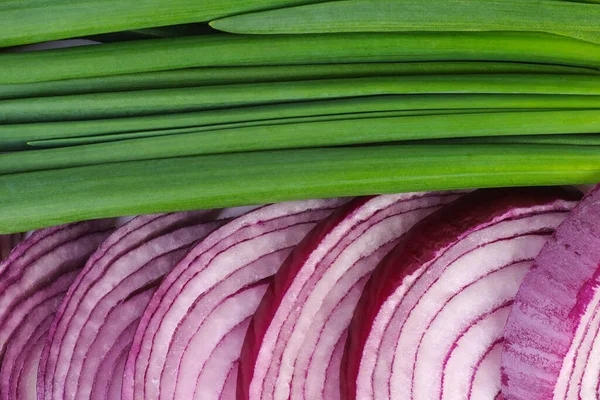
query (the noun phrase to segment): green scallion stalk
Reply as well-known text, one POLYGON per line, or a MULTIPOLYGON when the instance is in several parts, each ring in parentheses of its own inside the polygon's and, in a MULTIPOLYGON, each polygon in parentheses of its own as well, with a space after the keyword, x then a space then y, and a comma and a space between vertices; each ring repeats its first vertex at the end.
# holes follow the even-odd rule
MULTIPOLYGON (((240 122, 236 123, 195 127, 167 129, 91 136, 39 140, 27 142, 27 146, 39 149, 45 149, 113 142, 135 139, 185 134, 192 134, 204 132, 236 129, 252 127, 263 127, 275 125, 282 125, 326 121, 334 121, 412 116, 426 116, 456 114, 491 113, 498 113, 516 111, 509 109, 455 109, 445 110, 433 109, 431 110, 392 111, 368 112, 304 117, 286 118, 258 121, 240 122)), ((556 109, 521 109, 518 111, 556 111, 556 109)))
POLYGON ((210 22, 212 27, 223 31, 245 34, 291 34, 355 32, 434 31, 515 31, 552 33, 600 43, 600 6, 592 4, 546 0, 436 0, 423 1, 417 0, 341 0, 234 16, 210 22))
POLYGON ((0 154, 0 175, 6 174, 118 162, 213 154, 286 149, 385 143, 412 140, 494 136, 581 133, 591 133, 600 132, 600 110, 559 111, 457 114, 356 119, 314 122, 229 129, 143 138, 78 146, 0 154))
POLYGON ((79 0, 75 3, 67 0, 3 0, 0 5, 0 47, 12 46, 38 42, 104 33, 196 22, 205 22, 215 18, 247 12, 308 3, 319 0, 204 0, 200 2, 185 0, 79 0))
POLYGON ((12 124, 34 122, 79 120, 151 115, 164 113, 187 112, 203 110, 300 101, 382 95, 407 94, 455 94, 460 93, 483 94, 545 94, 600 95, 600 77, 575 75, 493 74, 473 75, 448 75, 360 78, 211 86, 194 88, 154 90, 116 93, 105 93, 9 100, 0 102, 0 122, 12 124))
POLYGON ((600 70, 594 69, 554 65, 498 62, 407 62, 401 63, 331 64, 234 67, 194 68, 132 74, 115 75, 34 83, 0 85, 0 100, 35 97, 110 92, 177 88, 230 84, 325 79, 415 75, 516 73, 600 75, 600 70))
POLYGON ((293 103, 203 111, 199 112, 128 118, 59 122, 0 125, 0 151, 18 150, 27 149, 27 142, 39 140, 58 139, 116 134, 132 132, 149 131, 217 125, 255 122, 261 125, 264 121, 317 116, 408 110, 454 109, 458 110, 478 108, 495 109, 600 109, 600 96, 554 95, 473 94, 450 94, 448 95, 424 95, 378 96, 293 103))
POLYGON ((190 157, 102 165, 0 176, 0 233, 13 233, 80 220, 115 216, 268 203, 303 199, 417 191, 513 186, 580 184, 594 183, 600 180, 599 148, 588 146, 510 145, 441 145, 379 146, 278 151, 190 157))
POLYGON ((519 136, 504 137, 466 138, 450 139, 442 141, 435 140, 427 143, 432 143, 437 144, 441 143, 456 144, 534 144, 557 145, 568 145, 591 146, 600 146, 600 135, 596 134, 577 134, 573 135, 550 135, 528 136, 517 135, 519 136))
MULTIPOLYGON (((192 127, 167 129, 89 136, 28 141, 26 146, 40 149, 45 148, 52 148, 111 142, 133 139, 213 131, 253 127, 306 123, 313 122, 380 118, 410 116, 424 116, 452 114, 489 113, 515 111, 510 109, 455 109, 445 110, 434 109, 430 110, 388 111, 351 113, 343 114, 310 116, 253 121, 192 127)), ((519 111, 551 111, 556 109, 521 109, 519 111)))
POLYGON ((520 62, 566 65, 595 68, 600 68, 600 46, 582 41, 560 36, 537 33, 513 32, 448 32, 434 33, 421 32, 417 33, 367 33, 349 34, 258 36, 232 35, 207 35, 199 37, 147 40, 18 54, 0 54, 0 85, 26 83, 197 67, 249 66, 391 62, 470 61, 520 62))

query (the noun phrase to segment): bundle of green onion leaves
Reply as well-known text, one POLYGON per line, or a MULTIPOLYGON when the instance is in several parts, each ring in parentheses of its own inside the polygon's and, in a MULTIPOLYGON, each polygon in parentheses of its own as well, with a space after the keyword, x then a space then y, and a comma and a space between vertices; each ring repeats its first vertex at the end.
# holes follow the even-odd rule
POLYGON ((600 1, 534 0, 114 0, 0 0, 0 233, 11 233, 78 220, 113 216, 266 203, 302 199, 414 191, 513 186, 586 184, 600 181, 600 1), (31 44, 51 41, 54 49, 40 50, 31 44))

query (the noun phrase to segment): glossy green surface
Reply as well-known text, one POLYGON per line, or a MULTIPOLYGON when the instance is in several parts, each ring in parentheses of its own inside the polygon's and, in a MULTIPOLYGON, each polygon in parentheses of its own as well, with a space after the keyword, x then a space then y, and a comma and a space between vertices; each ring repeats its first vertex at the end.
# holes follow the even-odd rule
POLYGON ((435 31, 508 31, 541 32, 564 35, 600 44, 600 6, 593 4, 548 0, 379 0, 341 0, 234 16, 210 22, 214 28, 228 32, 244 34, 292 34, 354 32, 435 31))
POLYGON ((600 68, 600 46, 582 41, 560 36, 537 33, 513 32, 450 32, 420 33, 361 33, 314 35, 209 35, 194 37, 148 40, 16 54, 0 54, 0 85, 145 72, 197 67, 251 66, 388 62, 468 61, 523 62, 600 68))
POLYGON ((0 233, 18 232, 73 221, 113 216, 256 204, 303 199, 417 191, 490 187, 595 183, 600 180, 599 148, 587 146, 497 145, 442 146, 397 145, 360 147, 278 151, 191 157, 121 163, 0 176, 0 233))
POLYGON ((167 113, 174 113, 278 103, 386 95, 465 94, 537 94, 600 95, 600 76, 529 74, 478 74, 474 75, 440 75, 338 79, 213 86, 192 88, 103 93, 8 100, 0 102, 0 123, 14 124, 18 123, 96 119, 139 116, 167 113))

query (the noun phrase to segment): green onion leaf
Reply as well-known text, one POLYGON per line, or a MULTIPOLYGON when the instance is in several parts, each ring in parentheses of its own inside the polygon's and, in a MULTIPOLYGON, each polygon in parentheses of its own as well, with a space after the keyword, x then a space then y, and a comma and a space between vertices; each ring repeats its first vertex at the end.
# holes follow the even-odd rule
POLYGON ((215 28, 227 32, 247 34, 292 34, 350 32, 438 31, 517 31, 555 33, 593 42, 600 43, 600 9, 599 5, 548 0, 376 0, 341 0, 228 17, 210 23, 215 28))
POLYGON ((560 36, 537 33, 515 32, 450 32, 432 33, 420 32, 416 33, 369 33, 347 34, 259 36, 231 35, 208 35, 197 37, 147 40, 15 54, 0 54, 0 85, 26 83, 197 67, 249 66, 389 62, 460 61, 523 62, 600 68, 600 46, 582 41, 560 36))
POLYGON ((323 80, 213 86, 193 88, 91 94, 8 100, 0 102, 0 123, 18 123, 94 119, 159 114, 288 102, 396 94, 450 94, 454 93, 543 94, 600 95, 600 77, 575 75, 558 75, 481 74, 477 75, 448 75, 389 77, 323 80))
POLYGON ((262 66, 236 67, 194 68, 132 74, 115 75, 32 83, 0 85, 0 100, 35 97, 92 93, 161 89, 230 84, 324 79, 416 75, 517 73, 600 75, 600 70, 556 65, 500 62, 470 62, 427 62, 344 64, 262 66))
POLYGON ((493 113, 453 114, 376 118, 352 119, 252 127, 160 136, 78 146, 0 154, 0 175, 31 171, 118 162, 213 154, 269 150, 383 143, 411 140, 510 135, 558 134, 573 133, 591 133, 600 132, 600 110, 578 111, 503 112, 493 113))
POLYGON ((522 110, 527 109, 600 109, 600 96, 554 95, 472 94, 450 94, 446 95, 420 95, 376 96, 293 103, 203 111, 199 112, 97 120, 0 125, 0 151, 27 149, 27 142, 39 140, 58 139, 92 136, 198 127, 253 122, 257 125, 265 125, 264 121, 319 116, 329 116, 372 112, 429 110, 450 109, 460 110, 477 108, 522 110))
POLYGON ((200 2, 187 0, 79 0, 75 2, 68 0, 3 0, 0 5, 0 47, 10 46, 96 34, 196 22, 205 22, 215 18, 247 12, 308 3, 319 0, 205 0, 200 2))
POLYGON ((176 158, 111 164, 0 176, 0 233, 12 233, 79 220, 125 215, 256 204, 303 199, 417 191, 513 186, 580 184, 596 183, 600 180, 599 148, 588 146, 512 145, 422 145, 404 146, 403 145, 276 151, 176 158))
POLYGON ((441 143, 456 144, 516 144, 520 143, 525 144, 541 144, 564 145, 596 146, 600 146, 600 134, 583 134, 581 135, 575 134, 573 135, 548 135, 526 136, 521 135, 506 137, 499 136, 495 137, 465 138, 434 140, 427 142, 437 144, 441 143))

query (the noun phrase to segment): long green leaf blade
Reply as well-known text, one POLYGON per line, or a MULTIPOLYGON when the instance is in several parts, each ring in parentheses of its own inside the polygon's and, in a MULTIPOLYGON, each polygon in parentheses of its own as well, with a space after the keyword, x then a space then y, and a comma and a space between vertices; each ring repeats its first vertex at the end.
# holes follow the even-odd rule
POLYGON ((0 176, 0 233, 19 232, 72 221, 114 216, 267 203, 303 199, 417 191, 513 186, 579 184, 595 183, 600 180, 599 148, 588 146, 565 146, 518 145, 418 146, 379 146, 280 151, 191 157, 113 164, 0 176))
POLYGON ((85 78, 21 84, 0 85, 0 100, 35 97, 110 92, 177 88, 230 84, 325 79, 412 75, 516 73, 600 75, 600 70, 556 65, 494 62, 407 62, 401 63, 331 64, 234 67, 197 68, 85 78))
POLYGON ((411 140, 490 136, 580 133, 591 133, 600 132, 600 110, 559 111, 457 114, 356 119, 251 127, 153 137, 61 148, 0 154, 0 175, 39 170, 64 168, 87 165, 188 156, 241 152, 300 148, 371 144, 411 140))
POLYGON ((29 141, 102 135, 228 124, 263 121, 314 116, 327 116, 356 113, 379 112, 409 110, 453 109, 457 110, 478 108, 497 109, 596 109, 600 108, 600 96, 552 95, 475 94, 452 94, 450 95, 420 95, 378 96, 281 104, 175 114, 128 118, 78 121, 0 125, 0 150, 4 151, 26 149, 29 141))
POLYGON ((37 42, 128 30, 198 22, 205 22, 215 18, 246 12, 315 2, 320 0, 204 0, 200 2, 185 0, 80 0, 76 2, 63 0, 19 0, 0 2, 0 47, 12 46, 37 42))
POLYGON ((228 17, 211 23, 214 28, 229 32, 247 34, 292 34, 350 32, 431 31, 515 31, 555 33, 600 43, 600 9, 599 5, 549 0, 433 0, 426 1, 412 0, 342 0, 228 17))
POLYGON ((440 144, 440 143, 457 144, 539 144, 562 145, 596 146, 600 146, 600 135, 596 134, 586 134, 576 135, 559 135, 519 136, 502 137, 468 138, 450 139, 443 141, 431 141, 431 143, 440 144))
MULTIPOLYGON (((345 114, 312 116, 253 121, 195 127, 166 129, 102 135, 29 141, 27 146, 37 148, 52 148, 121 141, 125 140, 182 134, 243 128, 293 124, 324 121, 333 121, 380 118, 407 116, 416 116, 454 114, 487 113, 514 111, 505 109, 455 109, 445 110, 433 109, 431 110, 389 111, 351 113, 345 114)), ((524 109, 521 111, 530 111, 524 109)), ((541 111, 537 109, 532 111, 541 111)))
POLYGON ((213 86, 194 88, 154 90, 117 93, 105 93, 9 100, 0 102, 0 122, 13 124, 31 122, 59 121, 110 118, 180 112, 302 101, 382 95, 411 94, 454 94, 458 93, 535 94, 600 95, 600 77, 572 75, 520 75, 516 74, 498 75, 470 75, 414 76, 323 80, 213 86))
POLYGON ((386 62, 463 61, 493 61, 553 64, 600 68, 600 46, 582 41, 560 36, 534 33, 494 32, 460 33, 396 33, 258 36, 234 35, 210 35, 199 37, 149 40, 17 54, 0 54, 0 84, 15 84, 186 68, 204 67, 279 65, 386 62))

